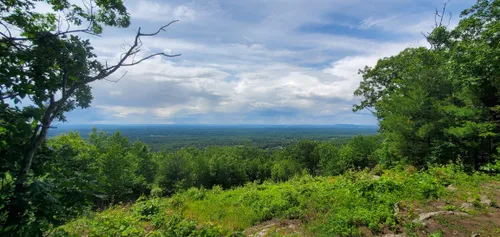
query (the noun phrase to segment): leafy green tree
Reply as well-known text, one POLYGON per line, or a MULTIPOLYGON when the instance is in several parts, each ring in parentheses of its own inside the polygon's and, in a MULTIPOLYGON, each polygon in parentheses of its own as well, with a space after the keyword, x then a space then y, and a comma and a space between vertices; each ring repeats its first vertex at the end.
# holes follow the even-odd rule
POLYGON ((313 141, 307 140, 302 140, 288 149, 289 153, 288 153, 291 158, 297 161, 306 167, 310 174, 317 175, 319 171, 319 165, 320 161, 317 155, 314 151, 318 143, 313 141))
POLYGON ((137 141, 133 143, 131 147, 129 152, 136 158, 138 163, 135 171, 136 183, 134 193, 149 194, 149 190, 150 191, 155 180, 156 174, 157 169, 156 164, 153 160, 152 154, 149 149, 149 148, 145 143, 137 141))
POLYGON ((31 228, 33 232, 45 229, 42 225, 55 224, 61 224, 86 210, 91 208, 95 197, 99 193, 98 184, 98 167, 93 156, 95 153, 95 148, 87 143, 76 133, 69 133, 47 141, 47 145, 37 154, 34 161, 33 172, 35 177, 33 182, 29 186, 31 199, 33 203, 29 207, 34 213, 36 217, 29 226, 38 225, 38 228, 31 228))
MULTIPOLYGON (((338 166, 350 169, 356 169, 373 168, 378 162, 374 153, 378 148, 381 145, 377 136, 356 136, 351 139, 347 144, 341 147, 339 154, 341 162, 338 166)), ((345 170, 340 171, 344 172, 345 170)))
POLYGON ((500 54, 500 38, 497 34, 500 30, 500 14, 499 10, 500 0, 479 0, 474 6, 462 12, 462 19, 457 27, 450 31, 451 38, 450 57, 453 63, 451 66, 452 82, 457 91, 452 97, 454 101, 447 106, 444 111, 450 119, 451 126, 446 130, 446 134, 452 138, 452 144, 457 147, 461 159, 477 168, 480 164, 492 161, 497 154, 500 141, 500 79, 500 63, 497 59, 500 54))
POLYGON ((340 158, 339 149, 334 144, 330 143, 321 143, 315 148, 315 152, 319 159, 319 165, 321 172, 321 174, 326 176, 331 175, 337 175, 341 173, 345 170, 342 165, 339 164, 340 158))
POLYGON ((397 55, 389 58, 381 59, 374 68, 367 68, 361 71, 364 79, 360 87, 355 93, 365 98, 357 109, 373 106, 376 110, 376 114, 379 119, 380 129, 388 143, 391 154, 401 160, 420 165, 430 162, 434 142, 442 140, 444 127, 440 121, 442 117, 439 111, 440 103, 451 93, 449 84, 446 80, 443 52, 424 48, 409 48, 397 55), (378 91, 374 88, 385 88, 378 91))
POLYGON ((133 57, 139 53, 142 45, 141 37, 154 36, 173 22, 162 27, 157 32, 144 33, 139 29, 132 43, 116 64, 109 65, 98 60, 89 41, 80 36, 84 34, 97 35, 101 33, 104 26, 119 27, 129 27, 130 18, 122 1, 85 1, 82 7, 66 0, 58 1, 46 1, 55 13, 40 13, 36 11, 34 0, 14 0, 0 2, 0 25, 3 29, 0 33, 0 106, 0 129, 2 154, 8 153, 9 158, 2 162, 2 174, 9 173, 15 178, 15 185, 2 211, 2 215, 7 214, 7 218, 2 225, 3 229, 13 233, 29 215, 24 208, 30 205, 27 199, 27 186, 30 182, 30 173, 35 155, 45 140, 53 121, 65 121, 64 113, 79 107, 84 108, 89 107, 92 99, 91 88, 88 83, 107 78, 121 68, 135 65, 151 57, 160 55, 168 57, 178 56, 161 53, 153 54, 134 61, 133 57), (31 101, 31 105, 20 108, 11 103, 19 103, 22 98, 31 101))
POLYGON ((103 204, 113 204, 128 199, 127 197, 133 196, 133 189, 137 181, 137 176, 135 175, 138 168, 138 157, 129 152, 129 144, 128 139, 122 136, 119 132, 109 135, 103 132, 97 132, 94 130, 89 136, 89 143, 95 146, 96 152, 94 155, 99 168, 99 185, 103 195, 103 204))
POLYGON ((494 159, 499 142, 500 99, 498 73, 500 65, 497 60, 491 60, 499 56, 499 38, 497 33, 500 28, 498 8, 500 0, 480 0, 472 7, 464 11, 458 26, 451 30, 439 23, 427 37, 431 48, 409 48, 395 56, 379 60, 375 67, 368 67, 360 71, 364 79, 354 94, 362 98, 361 104, 355 105, 354 110, 375 108, 374 114, 379 118, 381 132, 384 136, 389 160, 400 160, 420 166, 424 166, 428 163, 446 163, 452 160, 460 160, 468 164, 470 168, 477 168, 482 164, 494 159))
POLYGON ((289 158, 285 158, 285 159, 278 160, 273 163, 271 170, 271 174, 272 180, 273 180, 277 182, 282 181, 286 181, 297 175, 301 174, 303 170, 305 170, 301 164, 297 161, 293 159, 289 158))
POLYGON ((171 153, 169 154, 164 154, 161 161, 159 161, 158 173, 156 182, 159 187, 163 189, 165 195, 170 195, 179 190, 188 187, 190 176, 190 172, 187 159, 184 157, 176 153, 171 153))
POLYGON ((242 185, 248 181, 246 174, 246 169, 242 160, 243 159, 235 150, 230 147, 216 148, 218 147, 210 147, 206 149, 205 154, 209 161, 208 165, 209 167, 211 182, 212 185, 219 185, 225 188, 229 188, 235 186, 242 185))

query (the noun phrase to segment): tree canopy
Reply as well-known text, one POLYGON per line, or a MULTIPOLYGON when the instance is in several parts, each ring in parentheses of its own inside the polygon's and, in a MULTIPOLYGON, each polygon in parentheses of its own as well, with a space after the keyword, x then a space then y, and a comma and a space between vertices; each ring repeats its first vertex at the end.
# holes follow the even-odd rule
POLYGON ((364 76, 360 86, 354 93, 363 99, 359 104, 354 106, 354 111, 374 107, 374 113, 379 120, 380 130, 384 137, 388 152, 392 159, 405 161, 418 165, 424 165, 428 163, 444 163, 461 159, 472 168, 477 168, 482 164, 492 161, 499 154, 500 130, 500 104, 499 53, 500 39, 498 35, 500 24, 498 20, 500 16, 499 8, 500 0, 479 0, 474 6, 462 12, 460 21, 457 27, 451 29, 437 22, 436 27, 427 37, 430 47, 409 48, 394 56, 380 59, 374 67, 367 67, 359 72, 364 76))

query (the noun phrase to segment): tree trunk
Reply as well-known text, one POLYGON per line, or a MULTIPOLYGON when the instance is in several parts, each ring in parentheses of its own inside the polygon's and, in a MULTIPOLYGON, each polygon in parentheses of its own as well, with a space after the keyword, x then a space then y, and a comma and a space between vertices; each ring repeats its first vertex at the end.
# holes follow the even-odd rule
POLYGON ((42 121, 40 133, 38 134, 38 129, 34 130, 33 139, 28 145, 26 152, 23 157, 21 161, 21 166, 18 174, 16 178, 14 193, 10 200, 7 208, 8 212, 8 216, 6 221, 3 226, 4 229, 10 226, 15 227, 9 232, 13 233, 18 227, 24 214, 26 208, 25 203, 22 202, 25 197, 26 191, 26 185, 28 177, 29 172, 31 168, 33 157, 40 147, 42 143, 46 138, 49 128, 53 119, 52 114, 54 111, 54 105, 52 102, 48 107, 44 114, 42 121))

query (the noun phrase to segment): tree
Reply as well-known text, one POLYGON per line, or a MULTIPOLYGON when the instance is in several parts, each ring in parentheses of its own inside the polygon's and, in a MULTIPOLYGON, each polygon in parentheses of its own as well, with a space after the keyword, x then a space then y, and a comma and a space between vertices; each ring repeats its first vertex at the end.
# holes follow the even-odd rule
POLYGON ((2 163, 2 173, 15 173, 15 186, 6 206, 2 209, 2 213, 8 212, 7 220, 3 223, 3 229, 16 230, 25 215, 26 197, 26 188, 33 162, 33 158, 45 140, 53 121, 65 121, 64 113, 79 107, 88 108, 92 100, 91 88, 88 83, 100 80, 105 80, 119 69, 136 65, 154 56, 174 57, 179 56, 162 53, 151 54, 137 60, 135 58, 141 50, 142 44, 141 38, 155 36, 176 21, 171 22, 159 28, 156 32, 144 33, 139 28, 132 43, 122 55, 116 64, 109 65, 98 60, 88 39, 84 39, 80 35, 100 35, 104 26, 119 27, 128 27, 130 23, 130 16, 121 0, 104 1, 98 0, 83 1, 82 7, 65 0, 47 2, 55 13, 36 13, 35 0, 15 0, 0 2, 0 24, 3 29, 0 33, 0 105, 0 133, 2 137, 1 154, 14 155, 2 163), (31 101, 32 105, 21 108, 10 103, 19 103, 22 98, 31 101))
POLYGON ((325 142, 326 143, 321 143, 316 147, 314 151, 319 159, 319 166, 321 170, 321 174, 326 176, 331 175, 337 175, 346 170, 339 164, 340 157, 339 154, 339 149, 333 143, 329 143, 325 142))
POLYGON ((162 188, 165 195, 170 195, 179 190, 185 188, 187 188, 190 176, 190 173, 188 169, 188 162, 186 158, 176 153, 170 154, 164 154, 161 161, 159 161, 158 173, 156 182, 160 188, 162 188))
POLYGON ((41 235, 37 231, 45 230, 50 224, 56 225, 61 224, 74 217, 91 207, 95 195, 99 193, 98 180, 99 176, 97 163, 94 156, 96 153, 95 147, 87 143, 76 133, 71 133, 48 140, 46 145, 36 154, 32 171, 34 179, 30 186, 30 199, 32 203, 29 207, 31 213, 35 211, 33 223, 38 228, 34 228, 30 225, 24 225, 23 228, 32 229, 30 235, 41 235))
POLYGON ((103 195, 100 201, 102 206, 104 204, 114 204, 118 202, 127 200, 127 197, 133 196, 133 189, 136 183, 137 178, 136 174, 138 166, 138 158, 130 152, 130 145, 127 138, 122 136, 120 132, 115 132, 114 134, 110 135, 104 132, 98 132, 94 129, 90 135, 88 140, 91 145, 95 146, 96 151, 93 155, 98 167, 98 179, 100 191, 103 195))
POLYGON ((148 194, 151 189, 152 185, 154 182, 156 175, 156 165, 153 160, 152 155, 148 147, 145 143, 136 141, 132 145, 131 150, 131 154, 136 157, 138 163, 136 168, 135 175, 137 179, 135 187, 135 192, 138 192, 142 194, 148 194))
POLYGON ((499 74, 500 64, 498 59, 500 38, 497 33, 500 29, 499 0, 479 0, 475 5, 462 13, 462 19, 457 27, 451 30, 442 24, 444 13, 439 14, 434 30, 426 36, 431 48, 408 48, 395 56, 379 60, 375 67, 367 67, 359 72, 363 75, 363 80, 354 94, 362 98, 361 103, 354 106, 354 111, 375 108, 374 114, 379 118, 380 130, 384 137, 384 145, 389 156, 423 167, 428 163, 446 163, 450 161, 463 161, 472 169, 492 160, 496 155, 500 137, 500 85, 499 74))
POLYGON ((318 175, 319 159, 317 155, 314 151, 318 144, 318 143, 313 141, 307 140, 302 140, 288 149, 290 157, 299 162, 306 167, 311 175, 318 175))

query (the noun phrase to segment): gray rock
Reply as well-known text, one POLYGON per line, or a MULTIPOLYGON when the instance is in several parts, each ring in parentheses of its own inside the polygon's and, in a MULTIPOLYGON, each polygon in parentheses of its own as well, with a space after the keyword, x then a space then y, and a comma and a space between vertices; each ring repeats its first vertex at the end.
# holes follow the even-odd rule
POLYGON ((480 203, 486 206, 490 206, 492 205, 492 201, 485 195, 482 195, 480 199, 480 203))
POLYGON ((468 202, 464 203, 462 203, 460 207, 461 209, 468 210, 472 210, 473 208, 473 204, 468 202))
POLYGON ((452 185, 449 185, 449 187, 448 185, 446 189, 453 192, 457 190, 457 188, 452 185))
POLYGON ((465 216, 469 215, 467 213, 451 211, 436 211, 438 212, 434 212, 424 213, 420 214, 418 219, 416 219, 412 222, 417 223, 419 222, 422 223, 428 219, 435 216, 446 215, 458 215, 465 216))
POLYGON ((400 234, 387 234, 383 236, 385 237, 406 237, 408 236, 404 233, 400 234))

